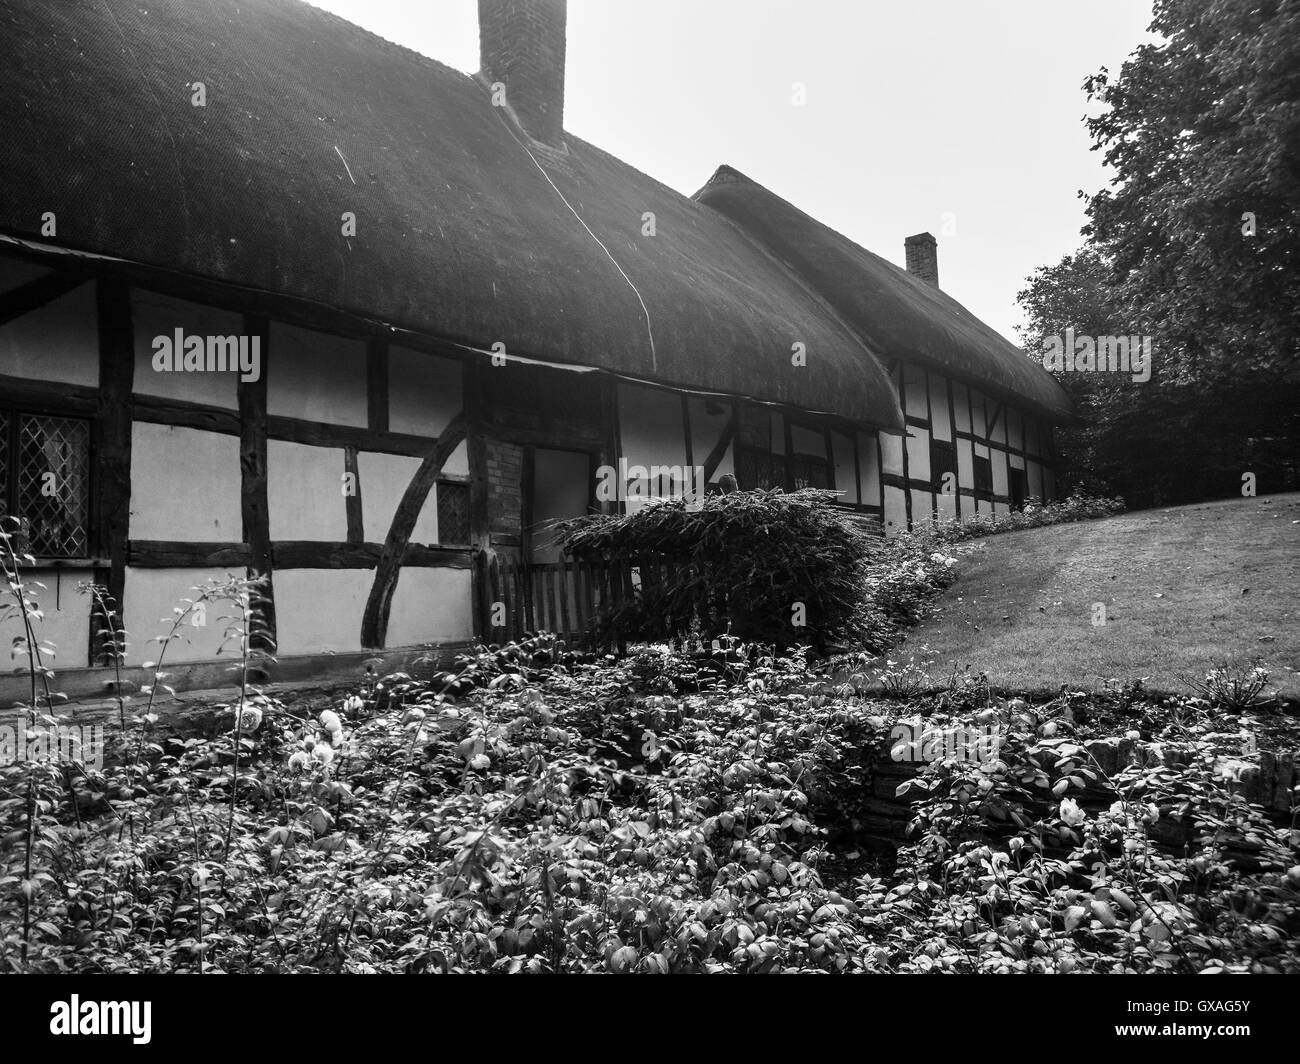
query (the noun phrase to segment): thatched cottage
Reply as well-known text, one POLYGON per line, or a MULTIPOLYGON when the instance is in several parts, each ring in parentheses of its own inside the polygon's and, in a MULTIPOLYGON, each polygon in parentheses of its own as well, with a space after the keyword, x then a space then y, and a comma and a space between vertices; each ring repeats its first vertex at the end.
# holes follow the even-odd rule
MULTIPOLYGON (((58 644, 63 686, 94 683, 98 624, 74 585, 93 578, 120 604, 135 666, 152 653, 145 640, 189 586, 232 569, 269 574, 277 644, 285 669, 356 660, 369 650, 465 642, 484 621, 476 608, 475 557, 554 560, 540 528, 547 520, 626 503, 595 498, 599 469, 700 470, 708 484, 732 473, 741 487, 823 485, 886 533, 929 518, 1008 510, 1030 496, 1053 496, 1052 426, 1073 416, 1069 400, 1053 379, 939 289, 933 237, 908 238, 906 272, 859 247, 727 166, 690 199, 564 130, 564 0, 479 0, 483 69, 471 78, 296 0, 0 1, 0 509, 21 518, 43 582, 44 636, 58 644)), ((193 630, 179 657, 202 662, 214 656, 219 626, 193 630)))

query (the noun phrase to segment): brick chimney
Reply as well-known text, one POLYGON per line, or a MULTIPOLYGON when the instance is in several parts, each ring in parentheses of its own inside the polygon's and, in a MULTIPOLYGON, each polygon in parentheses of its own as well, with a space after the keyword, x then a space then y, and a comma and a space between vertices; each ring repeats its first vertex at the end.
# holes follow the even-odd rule
POLYGON ((480 39, 480 75, 490 84, 501 82, 506 86, 506 101, 526 133, 535 140, 557 148, 563 146, 563 114, 566 38, 566 0, 478 0, 480 39))
POLYGON ((907 237, 905 241, 906 270, 910 273, 938 289, 937 242, 932 234, 925 232, 907 237))

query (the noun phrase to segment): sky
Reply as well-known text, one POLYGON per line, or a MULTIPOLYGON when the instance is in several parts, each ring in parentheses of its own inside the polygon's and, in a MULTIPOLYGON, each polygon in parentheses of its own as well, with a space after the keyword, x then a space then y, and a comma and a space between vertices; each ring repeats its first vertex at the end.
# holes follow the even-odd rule
MULTIPOLYGON (((1148 0, 569 0, 565 128, 686 195, 698 191, 721 162, 731 165, 866 248, 902 266, 905 236, 927 230, 937 238, 940 287, 1012 341, 1021 316, 1015 297, 1033 270, 1077 249, 1086 215, 1078 191, 1095 192, 1110 180, 1099 152, 1092 152, 1082 117, 1095 111, 1081 88, 1085 77, 1105 66, 1114 74, 1137 45, 1150 40, 1148 0)), ((312 0, 319 6, 386 38, 469 74, 478 69, 477 0, 312 0)))

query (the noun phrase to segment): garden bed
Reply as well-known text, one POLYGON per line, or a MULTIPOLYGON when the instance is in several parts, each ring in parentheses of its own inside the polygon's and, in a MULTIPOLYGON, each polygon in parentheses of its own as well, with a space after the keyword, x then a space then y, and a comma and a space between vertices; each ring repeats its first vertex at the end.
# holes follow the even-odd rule
MULTIPOLYGON (((1300 846, 1290 811, 1251 804, 1251 772, 1264 780, 1263 759, 1209 705, 1135 702, 1124 710, 1137 736, 1098 736, 1118 710, 1087 695, 1036 707, 961 688, 944 699, 874 700, 795 658, 764 659, 738 647, 723 675, 701 675, 690 658, 649 647, 620 662, 554 664, 565 655, 541 638, 527 648, 472 654, 454 675, 421 680, 395 674, 319 713, 254 695, 206 736, 170 737, 163 726, 133 719, 101 772, 8 767, 0 776, 5 838, 34 838, 30 873, 19 845, 5 848, 2 964, 7 970, 619 972, 1300 971, 1300 846), (994 757, 971 758, 969 745, 910 762, 895 730, 916 725, 922 755, 926 730, 996 728, 1002 739, 994 757), (38 795, 31 827, 25 823, 27 786, 38 795)), ((1286 789, 1275 771, 1273 801, 1286 789)))

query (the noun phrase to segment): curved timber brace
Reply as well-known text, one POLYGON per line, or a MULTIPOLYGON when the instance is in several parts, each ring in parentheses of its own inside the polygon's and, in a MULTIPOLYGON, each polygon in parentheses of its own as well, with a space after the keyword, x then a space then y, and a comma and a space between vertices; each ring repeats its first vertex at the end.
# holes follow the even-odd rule
POLYGON ((468 434, 468 420, 462 411, 446 427, 424 458, 410 481, 394 514, 375 572, 374 580, 364 611, 361 632, 361 645, 368 649, 384 649, 392 600, 409 540, 429 493, 447 460, 468 434))

